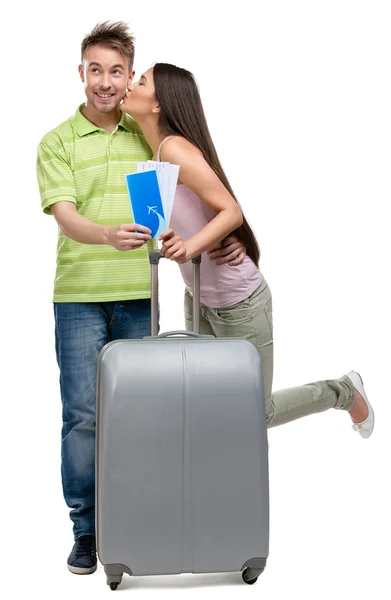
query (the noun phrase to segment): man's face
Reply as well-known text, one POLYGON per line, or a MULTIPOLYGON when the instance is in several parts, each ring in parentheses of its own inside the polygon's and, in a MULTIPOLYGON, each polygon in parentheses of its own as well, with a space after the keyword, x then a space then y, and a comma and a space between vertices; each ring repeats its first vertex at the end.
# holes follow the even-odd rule
POLYGON ((117 109, 125 94, 127 86, 131 83, 134 73, 133 71, 129 73, 129 65, 127 60, 118 51, 100 45, 96 45, 88 48, 83 60, 83 64, 79 66, 79 72, 81 80, 84 84, 85 93, 87 98, 87 106, 93 106, 99 113, 108 113, 117 109))

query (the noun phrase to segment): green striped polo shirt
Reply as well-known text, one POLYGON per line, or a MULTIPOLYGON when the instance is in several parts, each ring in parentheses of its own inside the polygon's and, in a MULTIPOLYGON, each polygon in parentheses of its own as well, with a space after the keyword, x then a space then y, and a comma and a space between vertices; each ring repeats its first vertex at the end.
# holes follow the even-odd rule
MULTIPOLYGON (((140 129, 133 119, 124 113, 112 134, 96 126, 82 115, 83 103, 73 116, 43 137, 38 147, 37 173, 43 211, 51 215, 50 205, 60 201, 69 201, 75 203, 79 214, 96 223, 112 226, 134 223, 127 189, 125 175, 137 171, 137 162, 150 159, 152 154, 140 129)), ((156 242, 152 241, 135 250, 121 252, 108 245, 83 244, 66 237, 59 229, 57 249, 57 261, 53 302, 98 302, 150 298, 150 269, 148 257, 150 251, 156 248, 156 242)))

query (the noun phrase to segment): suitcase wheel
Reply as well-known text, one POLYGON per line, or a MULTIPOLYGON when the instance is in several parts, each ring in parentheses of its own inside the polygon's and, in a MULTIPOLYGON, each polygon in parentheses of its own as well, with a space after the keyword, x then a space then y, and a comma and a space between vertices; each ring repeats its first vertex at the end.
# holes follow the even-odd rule
POLYGON ((107 577, 106 581, 111 590, 115 591, 120 583, 121 583, 123 574, 120 570, 123 565, 117 565, 106 565, 105 570, 107 577))
MULTIPOLYGON (((258 579, 259 571, 255 571, 249 568, 245 568, 243 572, 242 573, 242 578, 245 583, 249 585, 255 584, 258 579)), ((262 569, 261 574, 263 570, 264 569, 262 569)))

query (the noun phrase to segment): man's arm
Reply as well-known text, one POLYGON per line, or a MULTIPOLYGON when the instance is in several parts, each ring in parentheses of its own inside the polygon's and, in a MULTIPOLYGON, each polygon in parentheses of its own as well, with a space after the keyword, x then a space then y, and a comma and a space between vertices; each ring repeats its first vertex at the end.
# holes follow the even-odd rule
POLYGON ((73 174, 66 156, 60 149, 53 148, 51 144, 42 141, 38 147, 37 164, 37 177, 40 190, 42 207, 45 213, 53 214, 63 234, 68 237, 80 243, 89 244, 108 244, 122 251, 138 248, 151 238, 149 228, 136 224, 122 224, 116 227, 111 227, 93 222, 78 213, 76 204, 77 200, 73 174))
POLYGON ((151 230, 141 225, 135 224, 123 224, 113 227, 95 223, 86 218, 78 213, 74 203, 67 201, 60 201, 51 205, 50 208, 63 234, 68 237, 78 242, 86 244, 105 244, 110 245, 118 250, 123 251, 135 249, 140 247, 151 239, 151 230))

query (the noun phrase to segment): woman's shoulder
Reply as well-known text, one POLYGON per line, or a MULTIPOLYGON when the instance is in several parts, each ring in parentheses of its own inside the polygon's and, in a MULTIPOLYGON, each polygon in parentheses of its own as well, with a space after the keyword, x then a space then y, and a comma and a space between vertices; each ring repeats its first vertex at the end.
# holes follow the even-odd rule
POLYGON ((190 158, 198 156, 202 157, 202 152, 197 147, 182 136, 172 136, 165 141, 161 148, 161 160, 173 163, 174 164, 179 164, 184 161, 188 157, 190 158))

